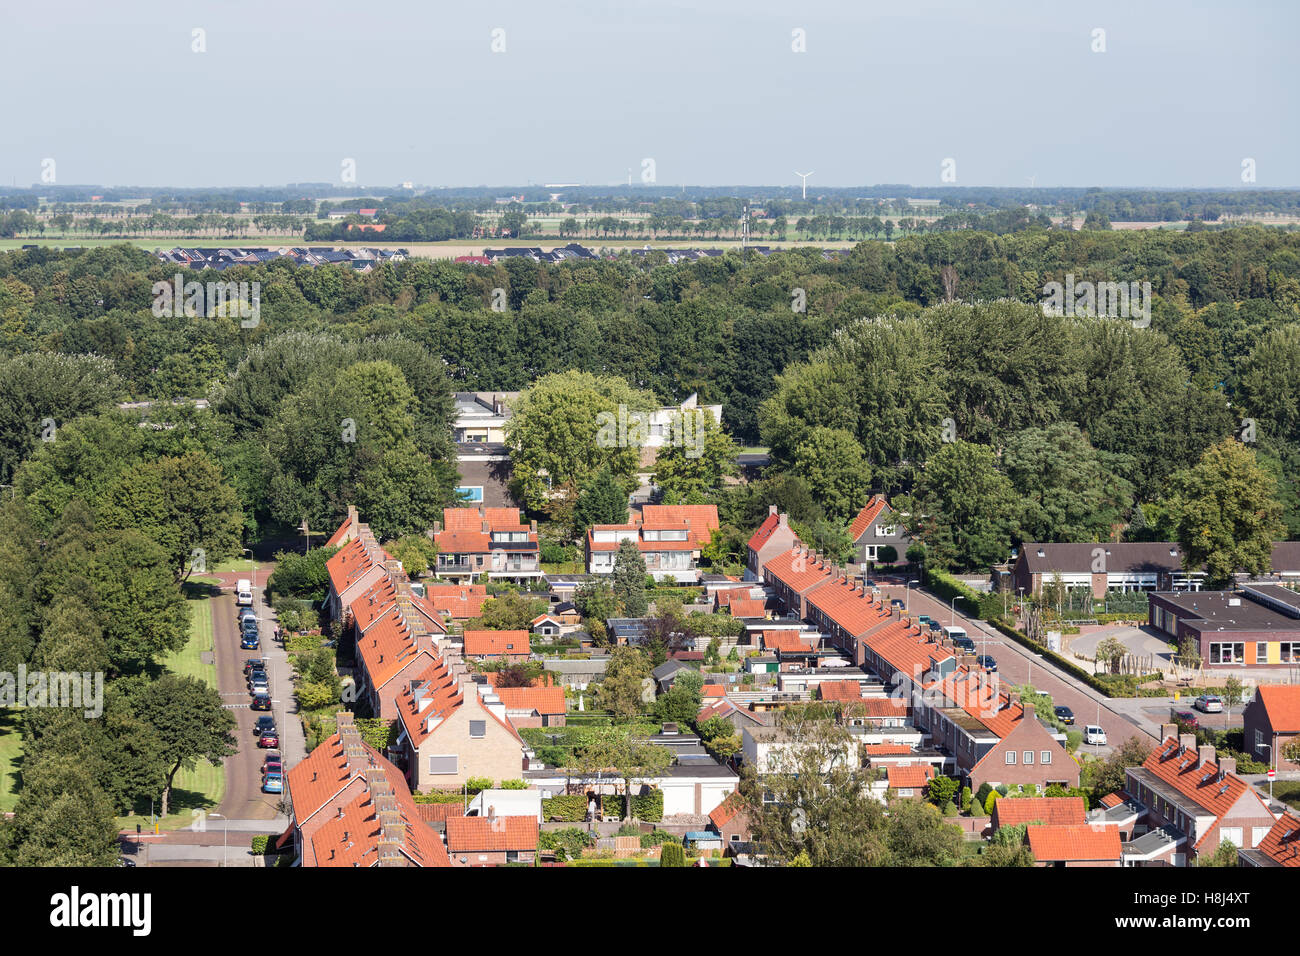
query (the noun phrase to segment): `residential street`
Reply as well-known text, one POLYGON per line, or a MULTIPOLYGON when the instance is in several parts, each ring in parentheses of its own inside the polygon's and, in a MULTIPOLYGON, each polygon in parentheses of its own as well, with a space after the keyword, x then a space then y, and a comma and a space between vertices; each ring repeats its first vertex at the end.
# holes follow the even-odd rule
MULTIPOLYGON (((260 712, 253 712, 243 668, 248 657, 264 657, 268 659, 267 675, 272 697, 272 713, 281 736, 281 752, 288 768, 305 757, 305 740, 299 720, 291 717, 297 706, 293 698, 290 665, 282 645, 274 640, 274 613, 264 601, 265 584, 274 567, 259 565, 254 579, 251 571, 241 571, 233 575, 223 575, 222 594, 213 604, 215 654, 219 688, 226 706, 234 713, 238 722, 237 737, 240 752, 226 761, 226 792, 217 813, 233 820, 270 820, 280 815, 280 795, 261 793, 261 769, 265 752, 257 747, 252 728, 260 712), (233 586, 237 577, 250 577, 254 585, 254 608, 260 619, 261 651, 240 651, 233 586)), ((209 830, 221 825, 218 819, 209 821, 209 830)))
MULTIPOLYGON (((893 598, 909 600, 911 614, 926 614, 944 624, 955 623, 965 628, 981 654, 989 654, 997 660, 999 680, 1003 684, 1020 685, 1028 683, 1052 697, 1054 704, 1071 707, 1076 719, 1075 728, 1082 732, 1086 724, 1099 723, 1107 733, 1108 747, 1081 745, 1079 751, 1103 756, 1123 740, 1136 735, 1145 735, 1149 744, 1155 744, 1155 734, 1146 730, 1145 723, 1116 706, 1112 701, 1071 676, 1062 672, 984 622, 963 617, 959 610, 955 615, 947 603, 914 586, 908 596, 903 584, 882 583, 881 587, 886 600, 893 598)), ((964 603, 958 599, 957 609, 964 603)))

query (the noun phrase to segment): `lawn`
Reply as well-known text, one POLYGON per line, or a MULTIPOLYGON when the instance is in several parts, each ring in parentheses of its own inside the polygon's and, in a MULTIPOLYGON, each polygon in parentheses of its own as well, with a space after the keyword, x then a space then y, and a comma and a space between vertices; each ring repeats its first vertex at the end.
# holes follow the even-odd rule
POLYGON ((1296 810, 1300 810, 1300 781, 1274 781, 1272 790, 1274 798, 1283 802, 1296 810))
MULTIPOLYGON (((190 636, 185 647, 163 659, 162 665, 173 673, 198 679, 215 688, 217 684, 215 662, 204 662, 202 654, 214 650, 212 605, 207 587, 190 581, 184 587, 187 606, 190 610, 190 636)), ((173 830, 188 826, 194 821, 192 811, 198 809, 212 810, 218 806, 224 794, 225 783, 224 766, 201 761, 192 770, 180 769, 174 781, 169 815, 158 822, 161 829, 173 830)), ((125 829, 132 829, 138 823, 148 829, 149 804, 146 800, 137 805, 137 816, 119 816, 118 825, 125 829)))
POLYGON ((20 723, 20 714, 10 710, 0 710, 0 812, 8 812, 13 810, 17 801, 16 790, 22 758, 20 723))

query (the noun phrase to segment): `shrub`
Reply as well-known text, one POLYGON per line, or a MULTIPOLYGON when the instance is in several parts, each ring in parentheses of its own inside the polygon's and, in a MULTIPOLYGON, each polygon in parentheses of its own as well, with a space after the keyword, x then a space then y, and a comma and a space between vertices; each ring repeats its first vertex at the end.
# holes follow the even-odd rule
POLYGON ((989 813, 978 799, 972 799, 970 806, 970 816, 980 818, 988 817, 989 813))
POLYGON ((634 796, 632 800, 632 811, 635 818, 648 822, 658 822, 663 819, 664 805, 664 796, 662 790, 655 788, 644 794, 634 796))
POLYGON ((972 794, 969 786, 962 786, 960 798, 962 812, 969 812, 972 801, 972 794))
POLYGON ((525 790, 529 788, 527 782, 521 779, 509 779, 507 780, 502 780, 499 785, 499 789, 508 790, 525 790))
POLYGON ((252 838, 251 845, 251 850, 254 855, 264 855, 267 853, 270 841, 270 836, 266 835, 257 835, 252 838))
POLYGON ((580 822, 585 819, 587 806, 585 796, 578 794, 573 795, 562 795, 543 799, 543 816, 550 821, 573 822, 580 822))
POLYGON ((995 804, 1000 795, 997 790, 992 790, 988 795, 984 807, 986 814, 991 816, 992 811, 995 804))
POLYGON ((666 831, 656 829, 649 833, 643 833, 640 837, 640 844, 642 848, 651 848, 673 842, 680 842, 679 838, 672 834, 666 831))
POLYGON ((492 779, 483 777, 470 777, 466 782, 466 788, 472 794, 481 792, 492 787, 492 779))
POLYGON ((993 789, 991 785, 987 782, 980 785, 980 787, 976 793, 974 798, 981 806, 987 801, 988 795, 993 789))
POLYGON ((945 817, 949 817, 956 816, 958 811, 954 803, 950 802, 945 803, 941 809, 941 814, 945 817))
POLYGON ((673 842, 671 843, 664 843, 661 850, 660 863, 660 867, 686 867, 684 847, 679 843, 673 842))

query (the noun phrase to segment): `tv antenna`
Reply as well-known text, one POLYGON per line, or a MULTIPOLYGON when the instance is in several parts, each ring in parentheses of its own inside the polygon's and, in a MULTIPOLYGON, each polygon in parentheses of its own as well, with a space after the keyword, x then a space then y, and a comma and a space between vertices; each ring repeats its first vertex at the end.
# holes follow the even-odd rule
POLYGON ((807 173, 801 173, 795 170, 795 175, 801 177, 802 183, 802 198, 806 200, 806 182, 807 178, 813 175, 814 170, 807 173))

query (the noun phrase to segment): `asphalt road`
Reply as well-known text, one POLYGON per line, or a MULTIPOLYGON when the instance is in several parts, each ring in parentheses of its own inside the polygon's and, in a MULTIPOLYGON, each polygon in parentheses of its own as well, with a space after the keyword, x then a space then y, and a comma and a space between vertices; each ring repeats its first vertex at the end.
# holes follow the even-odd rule
MULTIPOLYGON (((289 709, 296 711, 296 702, 293 697, 289 661, 282 645, 273 639, 274 615, 264 602, 264 586, 271 569, 259 567, 254 584, 254 608, 260 621, 261 647, 260 651, 240 650, 234 590, 225 586, 213 605, 214 645, 219 688, 225 705, 234 715, 238 723, 236 734, 239 753, 226 759, 226 792, 217 812, 224 817, 237 820, 272 819, 280 814, 281 795, 261 793, 261 768, 267 751, 258 748, 253 729, 256 719, 267 712, 253 712, 243 668, 248 657, 268 658, 268 680, 272 698, 272 714, 282 738, 281 752, 288 767, 301 758, 303 749, 301 729, 296 719, 289 720, 289 709)), ((220 826, 219 820, 208 823, 209 829, 220 826)))
MULTIPOLYGON (((1087 724, 1099 723, 1107 733, 1108 745, 1103 747, 1080 744, 1080 752, 1103 756, 1124 740, 1134 736, 1143 736, 1150 745, 1156 741, 1125 714, 1110 707, 1107 699, 1076 680, 1061 675, 1041 658, 981 621, 964 618, 959 610, 955 615, 947 604, 913 586, 907 595, 903 584, 879 583, 886 599, 897 598, 910 601, 911 615, 926 614, 944 624, 955 623, 965 628, 977 648, 977 653, 990 655, 997 661, 999 682, 1003 685, 1031 684, 1035 689, 1052 697, 1054 705, 1069 706, 1077 719, 1073 728, 1082 732, 1087 724)), ((962 601, 958 599, 957 608, 961 609, 962 601)))

